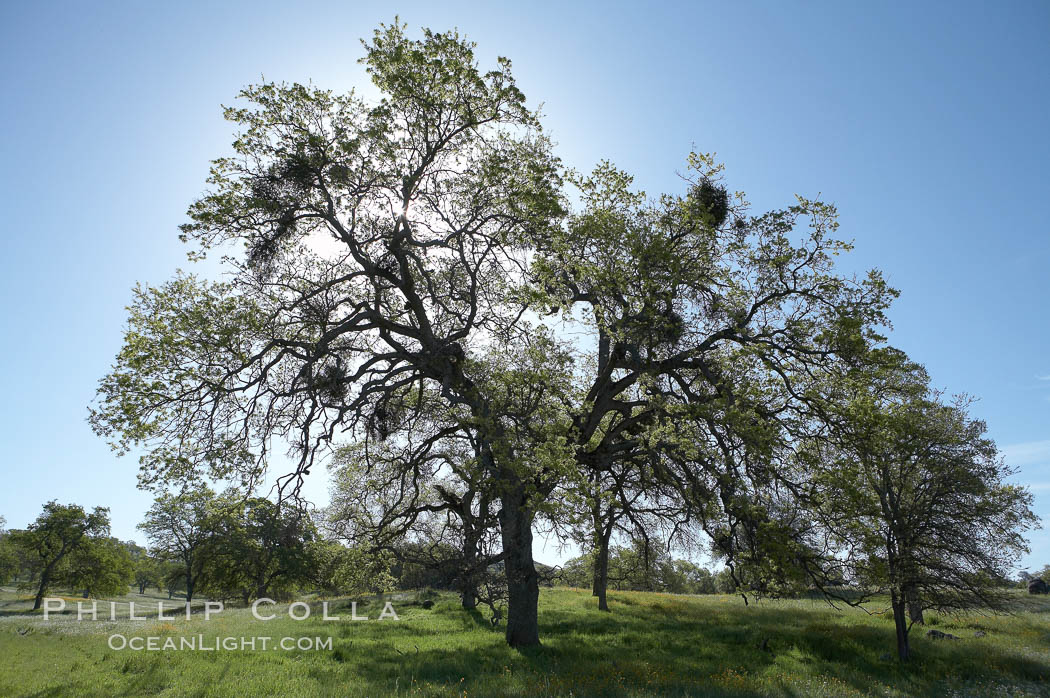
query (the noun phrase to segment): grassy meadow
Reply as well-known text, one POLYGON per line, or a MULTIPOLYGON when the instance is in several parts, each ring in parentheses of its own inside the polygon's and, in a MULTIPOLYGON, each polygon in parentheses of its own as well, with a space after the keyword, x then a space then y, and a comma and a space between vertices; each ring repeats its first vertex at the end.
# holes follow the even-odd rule
POLYGON ((28 596, 9 589, 0 592, 0 696, 729 696, 887 696, 1050 695, 1050 599, 1019 596, 1014 615, 930 616, 928 625, 960 637, 956 640, 930 640, 918 626, 912 631, 914 660, 905 667, 895 661, 893 618, 854 609, 837 610, 818 600, 752 601, 749 606, 736 596, 681 596, 635 592, 610 592, 611 614, 600 613, 587 590, 542 589, 539 612, 543 647, 521 652, 506 647, 501 630, 492 628, 484 616, 463 611, 453 595, 439 595, 431 608, 423 607, 424 594, 404 593, 358 601, 357 612, 369 621, 351 621, 347 599, 329 601, 329 614, 342 616, 340 621, 322 621, 320 602, 314 602, 309 620, 291 620, 284 605, 260 609, 278 617, 260 622, 245 608, 229 608, 205 622, 198 603, 191 619, 156 621, 156 604, 167 596, 133 594, 117 599, 116 620, 109 620, 109 603, 99 603, 99 621, 76 621, 76 597, 67 597, 67 612, 44 621, 40 612, 32 613, 28 596), (203 638, 204 646, 215 646, 216 637, 271 637, 268 649, 245 649, 140 651, 111 649, 107 643, 113 634, 146 638, 203 638), (282 650, 274 645, 282 638, 321 638, 320 648, 282 650), (386 599, 391 602, 401 620, 376 620, 386 599), (152 621, 128 621, 128 601, 136 601, 136 615, 152 615, 152 621))

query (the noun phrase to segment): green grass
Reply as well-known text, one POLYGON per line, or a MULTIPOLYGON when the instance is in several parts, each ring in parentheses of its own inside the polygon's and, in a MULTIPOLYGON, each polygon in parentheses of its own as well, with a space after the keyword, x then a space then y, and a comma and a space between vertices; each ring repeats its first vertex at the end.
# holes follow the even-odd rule
MULTIPOLYGON (((511 650, 481 615, 464 613, 453 596, 442 596, 431 610, 422 609, 413 593, 392 597, 401 621, 376 621, 381 605, 374 599, 358 609, 373 620, 350 623, 344 600, 329 604, 344 621, 323 622, 318 604, 308 621, 291 621, 279 605, 277 619, 261 623, 246 609, 228 609, 206 623, 200 615, 168 622, 116 620, 76 622, 73 615, 45 622, 12 592, 0 594, 0 696, 530 696, 680 696, 1050 695, 1050 600, 1018 597, 1016 614, 1004 616, 929 617, 932 626, 961 637, 955 641, 929 641, 918 626, 912 633, 914 660, 905 667, 887 657, 895 652, 892 618, 856 610, 836 610, 817 600, 763 601, 746 606, 738 596, 694 597, 625 592, 610 593, 612 614, 600 613, 587 591, 542 590, 540 613, 543 647, 521 652, 511 650), (144 637, 252 637, 331 637, 332 648, 323 650, 115 651, 106 646, 112 633, 144 637)), ((120 600, 144 600, 137 594, 120 600)))

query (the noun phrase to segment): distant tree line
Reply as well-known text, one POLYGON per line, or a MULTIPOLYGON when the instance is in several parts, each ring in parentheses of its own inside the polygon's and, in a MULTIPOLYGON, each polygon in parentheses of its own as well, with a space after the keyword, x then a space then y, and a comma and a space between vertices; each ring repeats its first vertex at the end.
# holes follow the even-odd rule
POLYGON ((13 583, 34 593, 34 610, 39 609, 44 597, 59 590, 95 598, 122 596, 131 589, 142 595, 151 589, 188 602, 200 597, 247 603, 262 597, 288 601, 304 593, 345 596, 380 593, 397 589, 456 589, 457 572, 454 551, 429 546, 427 557, 410 548, 382 551, 353 547, 322 537, 308 511, 288 506, 280 507, 267 498, 247 496, 233 490, 218 494, 206 487, 175 493, 160 493, 139 528, 146 534, 149 548, 109 536, 109 511, 101 507, 89 512, 78 505, 48 502, 36 520, 23 530, 7 530, 0 516, 0 584, 13 583))
MULTIPOLYGON (((613 545, 609 551, 607 579, 609 587, 616 590, 661 592, 675 594, 723 594, 735 592, 738 586, 729 569, 723 568, 715 572, 685 559, 676 559, 658 547, 647 549, 645 541, 634 541, 632 545, 626 546, 613 545)), ((568 560, 550 575, 554 584, 572 587, 593 589, 594 582, 595 552, 568 560)))

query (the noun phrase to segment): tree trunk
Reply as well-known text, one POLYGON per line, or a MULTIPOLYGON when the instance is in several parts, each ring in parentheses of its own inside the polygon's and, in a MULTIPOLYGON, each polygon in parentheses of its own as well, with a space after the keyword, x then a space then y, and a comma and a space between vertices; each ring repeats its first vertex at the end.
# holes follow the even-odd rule
POLYGON ((37 594, 36 593, 33 610, 39 610, 42 604, 43 599, 50 582, 50 570, 45 570, 42 574, 40 583, 37 594))
POLYGON ((921 596, 918 589, 913 585, 909 585, 905 587, 905 599, 907 603, 907 608, 910 621, 924 626, 923 608, 921 602, 921 596))
POLYGON ((256 580, 254 592, 254 597, 252 592, 245 590, 243 594, 245 605, 248 605, 253 599, 267 598, 271 598, 271 593, 269 589, 275 578, 280 575, 275 574, 268 579, 262 578, 256 580))
POLYGON ((598 597, 598 606, 599 610, 609 612, 607 597, 608 573, 608 550, 606 545, 604 551, 600 565, 600 585, 598 597))
POLYGON ((540 644, 538 630, 538 600, 539 592, 538 577, 532 557, 532 517, 525 507, 525 495, 524 488, 520 482, 512 486, 511 491, 501 497, 502 508, 499 515, 503 548, 505 556, 505 570, 508 592, 508 609, 506 633, 506 640, 511 647, 536 646, 540 644))
POLYGON ((460 586, 462 607, 466 610, 474 610, 477 605, 477 584, 478 572, 476 568, 477 562, 477 541, 474 535, 464 535, 464 572, 460 586))
POLYGON ((596 597, 600 597, 601 584, 599 572, 601 555, 600 544, 601 530, 600 503, 597 499, 592 507, 592 520, 593 538, 595 545, 595 555, 592 570, 592 596, 596 597))
POLYGON ((192 602, 194 590, 194 579, 191 571, 189 567, 187 567, 185 578, 186 584, 185 599, 187 604, 192 602))
POLYGON ((596 540, 597 546, 594 567, 594 595, 598 597, 598 610, 609 611, 607 600, 610 531, 596 531, 596 540))
POLYGON ((907 619, 905 615, 906 600, 900 597, 895 589, 891 593, 891 600, 894 616, 896 631, 898 654, 901 662, 905 662, 909 660, 910 652, 908 637, 909 628, 907 619))
POLYGON ((477 598, 476 591, 472 589, 468 590, 464 589, 461 594, 462 608, 469 611, 477 608, 477 598))

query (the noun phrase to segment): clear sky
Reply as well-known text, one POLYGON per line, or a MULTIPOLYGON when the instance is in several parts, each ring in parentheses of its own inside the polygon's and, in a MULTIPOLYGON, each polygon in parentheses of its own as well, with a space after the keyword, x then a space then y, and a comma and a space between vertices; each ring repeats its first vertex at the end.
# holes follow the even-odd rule
MULTIPOLYGON (((114 535, 132 539, 150 496, 135 489, 136 461, 116 458, 85 423, 86 407, 120 345, 125 305, 135 281, 162 282, 187 261, 176 231, 189 203, 202 192, 209 159, 227 153, 233 132, 219 110, 243 85, 261 79, 308 82, 340 91, 365 84, 359 39, 398 13, 411 27, 458 28, 476 41, 483 65, 500 55, 511 57, 520 86, 533 104, 543 103, 548 126, 566 163, 584 170, 605 157, 633 174, 648 193, 676 190, 688 150, 716 151, 726 165, 729 188, 745 190, 757 209, 785 205, 795 193, 821 197, 840 206, 843 235, 857 242, 846 268, 879 267, 903 294, 893 310, 892 342, 926 365, 939 387, 980 397, 975 409, 1036 496, 1037 510, 1050 529, 1050 225, 1047 214, 1050 197, 1050 2, 966 3, 568 3, 557 3, 277 2, 5 2, 0 5, 0 292, 4 301, 0 329, 0 442, 3 446, 0 511, 12 528, 27 525, 48 499, 111 507, 114 535)), ((1050 530, 1033 534, 1031 565, 1050 563, 1050 530)), ((318 469, 309 490, 320 498, 327 488, 318 469)), ((550 563, 563 557, 549 548, 536 556, 550 563)))

